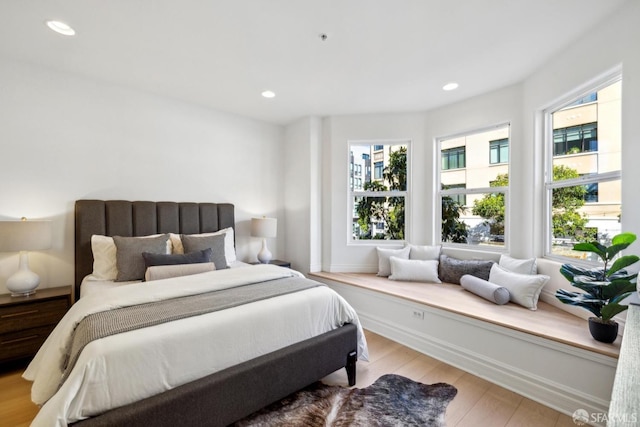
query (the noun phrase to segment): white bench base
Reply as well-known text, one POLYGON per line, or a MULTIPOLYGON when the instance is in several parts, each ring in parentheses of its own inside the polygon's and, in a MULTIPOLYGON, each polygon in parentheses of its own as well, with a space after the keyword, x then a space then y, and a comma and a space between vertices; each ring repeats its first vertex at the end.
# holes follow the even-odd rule
MULTIPOLYGON (((607 413, 617 364, 618 347, 613 347, 610 355, 604 354, 505 326, 429 305, 360 286, 344 283, 344 277, 340 277, 340 281, 331 279, 331 273, 310 273, 311 278, 325 283, 346 299, 357 311, 363 326, 367 329, 522 395, 570 416, 578 409, 583 409, 590 413, 607 413)), ((530 312, 531 321, 535 322, 536 312, 530 312)))

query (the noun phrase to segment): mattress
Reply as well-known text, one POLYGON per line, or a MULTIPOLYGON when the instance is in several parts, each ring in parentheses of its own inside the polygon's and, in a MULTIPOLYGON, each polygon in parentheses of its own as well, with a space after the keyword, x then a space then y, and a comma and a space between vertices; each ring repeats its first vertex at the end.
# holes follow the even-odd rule
POLYGON ((360 359, 367 360, 368 356, 365 338, 355 311, 344 299, 325 285, 228 309, 103 338, 92 342, 85 347, 66 381, 58 388, 67 347, 76 324, 88 314, 119 307, 200 293, 300 274, 291 270, 269 265, 261 265, 216 271, 177 278, 113 287, 108 291, 90 294, 78 301, 52 333, 25 372, 24 378, 33 381, 32 401, 43 406, 31 426, 62 426, 165 391, 245 361, 335 329, 349 322, 358 326, 358 352, 360 359))

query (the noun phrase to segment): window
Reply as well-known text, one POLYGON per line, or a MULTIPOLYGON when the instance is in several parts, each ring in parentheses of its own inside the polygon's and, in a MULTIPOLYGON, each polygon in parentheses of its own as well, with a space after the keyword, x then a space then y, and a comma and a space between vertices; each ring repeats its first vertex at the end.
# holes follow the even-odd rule
POLYGON ((374 179, 377 180, 382 180, 383 176, 384 162, 375 162, 374 165, 374 179))
MULTIPOLYGON (((464 194, 452 194, 448 197, 450 197, 452 201, 461 206, 466 206, 466 195, 464 194)), ((450 189, 465 188, 466 188, 466 184, 463 183, 461 184, 442 185, 442 188, 446 190, 450 189)))
POLYGON ((554 129, 554 155, 576 154, 585 152, 598 151, 597 130, 597 123, 590 123, 564 128, 554 129))
MULTIPOLYGON (((585 252, 574 252, 571 247, 578 242, 597 240, 606 245, 610 244, 610 239, 621 231, 621 93, 622 89, 620 75, 616 75, 591 88, 588 92, 567 98, 555 106, 545 111, 546 140, 545 219, 547 234, 545 254, 557 257, 585 259, 589 254, 585 252)), ((588 261, 598 261, 594 258, 588 261)))
POLYGON ((490 141, 490 164, 508 163, 509 157, 509 147, 508 138, 498 140, 490 141))
POLYGON ((442 169, 445 170, 453 169, 464 168, 466 163, 465 160, 465 146, 461 147, 457 147, 448 149, 442 151, 442 169))
POLYGON ((490 248, 504 248, 506 239, 508 178, 509 170, 508 156, 509 136, 509 124, 502 125, 480 130, 466 134, 439 139, 438 143, 442 161, 438 174, 440 183, 439 200, 441 220, 441 242, 448 244, 472 244, 490 248), (490 155, 487 159, 487 146, 489 146, 490 155))
POLYGON ((350 219, 351 241, 376 240, 404 240, 406 234, 405 229, 405 208, 407 196, 407 169, 408 141, 375 144, 354 142, 349 143, 351 161, 359 163, 360 167, 354 166, 354 170, 365 170, 364 174, 356 181, 359 185, 350 187, 350 219), (373 178, 371 174, 371 159, 375 159, 373 167, 373 178))

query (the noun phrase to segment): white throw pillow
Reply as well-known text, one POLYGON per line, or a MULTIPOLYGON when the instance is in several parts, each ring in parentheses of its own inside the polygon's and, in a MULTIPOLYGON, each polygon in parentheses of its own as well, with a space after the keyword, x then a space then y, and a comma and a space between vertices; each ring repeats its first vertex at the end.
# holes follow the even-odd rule
POLYGON ((390 280, 442 283, 438 277, 438 261, 434 260, 418 260, 402 259, 391 255, 390 260, 391 274, 389 277, 390 280))
POLYGON ((441 245, 435 245, 431 246, 427 245, 420 246, 418 245, 409 244, 406 246, 410 247, 409 259, 414 260, 439 260, 441 249, 441 245))
POLYGON ((383 277, 388 277, 391 273, 391 268, 389 258, 393 256, 403 259, 409 259, 410 248, 406 247, 401 249, 389 249, 377 247, 378 261, 378 270, 377 275, 383 277))
POLYGON ((494 264, 491 269, 489 279, 490 282, 508 289, 510 294, 510 300, 515 303, 523 306, 532 310, 536 310, 539 296, 543 287, 551 277, 544 275, 530 275, 510 272, 497 264, 494 264))
POLYGON ((214 263, 210 262, 208 263, 182 264, 174 265, 165 265, 148 267, 145 273, 145 281, 149 281, 158 280, 175 277, 186 276, 205 272, 214 271, 215 267, 214 263))
MULTIPOLYGON (((91 235, 91 244, 94 261, 92 275, 99 280, 108 280, 115 281, 118 273, 117 267, 116 246, 113 237, 101 235, 91 235)), ((172 251, 172 242, 168 238, 166 254, 170 254, 172 251)), ((160 234, 140 237, 141 238, 158 237, 160 234)))
MULTIPOLYGON (((216 235, 225 234, 224 244, 225 248, 225 257, 228 265, 237 260, 235 248, 234 229, 229 227, 215 232, 198 234, 193 234, 190 236, 202 236, 204 237, 216 235)), ((179 234, 170 233, 170 241, 172 242, 174 254, 184 254, 184 248, 179 234)))
POLYGON ((91 244, 94 261, 92 275, 101 280, 115 280, 117 276, 116 255, 116 247, 113 238, 111 237, 100 235, 91 235, 91 244))
POLYGON ((527 274, 531 275, 533 274, 537 274, 537 267, 536 258, 524 259, 519 259, 513 258, 507 255, 502 254, 499 261, 499 265, 509 271, 516 273, 527 274))

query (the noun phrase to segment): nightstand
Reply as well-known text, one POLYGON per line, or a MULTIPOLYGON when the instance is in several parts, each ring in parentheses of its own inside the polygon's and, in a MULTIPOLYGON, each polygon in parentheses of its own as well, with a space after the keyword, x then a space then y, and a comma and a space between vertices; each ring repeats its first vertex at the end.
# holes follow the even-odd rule
MULTIPOLYGON (((282 267, 291 268, 291 263, 287 261, 278 260, 276 259, 272 259, 268 264, 280 266, 282 267)), ((250 264, 256 265, 261 264, 260 262, 253 262, 250 264)))
POLYGON ((0 295, 0 363, 12 360, 34 356, 37 351, 54 328, 71 306, 71 286, 37 289, 36 294, 26 297, 12 297, 8 294, 0 295))

